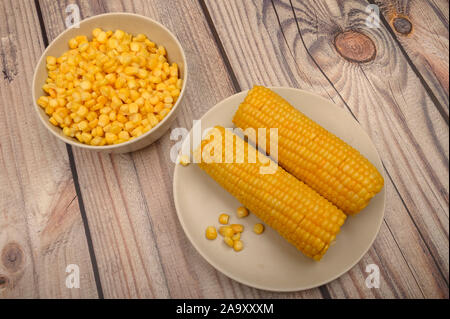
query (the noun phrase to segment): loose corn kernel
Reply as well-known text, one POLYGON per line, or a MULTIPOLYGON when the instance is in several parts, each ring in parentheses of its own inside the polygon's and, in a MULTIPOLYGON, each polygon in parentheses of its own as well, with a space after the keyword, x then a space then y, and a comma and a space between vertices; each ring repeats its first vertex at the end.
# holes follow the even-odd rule
POLYGON ((55 126, 58 126, 58 122, 57 121, 54 117, 50 117, 49 122, 55 126))
POLYGON ((120 139, 124 140, 128 140, 130 137, 129 133, 126 131, 121 131, 118 136, 119 136, 120 139))
POLYGON ((233 248, 236 252, 242 251, 241 250, 243 249, 243 245, 242 241, 238 240, 236 241, 234 241, 233 248))
POLYGON ((229 247, 233 247, 234 245, 234 241, 230 238, 232 237, 227 236, 225 238, 224 236, 224 241, 229 247))
POLYGON ((90 81, 84 81, 80 83, 80 87, 84 90, 87 91, 91 89, 92 87, 92 85, 90 81))
POLYGON ((76 39, 74 38, 73 38, 69 40, 69 47, 72 49, 76 49, 78 47, 78 43, 76 39))
POLYGON ((190 158, 186 155, 181 155, 180 158, 180 164, 184 166, 186 166, 190 164, 190 158))
POLYGON ((212 240, 216 239, 217 235, 217 233, 216 228, 212 226, 208 226, 206 229, 206 230, 205 234, 207 239, 212 240))
POLYGON ((219 233, 224 237, 231 237, 235 234, 234 233, 233 229, 229 226, 221 226, 219 229, 219 233))
POLYGON ((242 233, 238 233, 234 234, 231 238, 234 240, 232 241, 240 240, 241 234, 242 233))
POLYGON ((228 224, 229 219, 229 215, 223 213, 223 215, 222 213, 219 217, 219 222, 220 224, 224 224, 224 225, 228 224))
POLYGON ((97 41, 101 43, 105 43, 107 39, 107 35, 106 32, 102 31, 99 34, 98 32, 97 38, 96 36, 97 41))
POLYGON ((91 140, 91 145, 95 146, 99 146, 102 142, 103 139, 101 138, 103 137, 97 136, 95 137, 91 140))
POLYGON ((237 213, 237 217, 240 218, 241 218, 245 217, 249 215, 248 209, 244 207, 239 207, 236 212, 237 213))
POLYGON ((240 224, 233 224, 230 226, 232 230, 236 233, 241 232, 243 232, 244 228, 244 226, 240 224))
POLYGON ((253 230, 256 234, 262 234, 264 230, 265 229, 263 224, 259 223, 258 223, 254 225, 253 230))

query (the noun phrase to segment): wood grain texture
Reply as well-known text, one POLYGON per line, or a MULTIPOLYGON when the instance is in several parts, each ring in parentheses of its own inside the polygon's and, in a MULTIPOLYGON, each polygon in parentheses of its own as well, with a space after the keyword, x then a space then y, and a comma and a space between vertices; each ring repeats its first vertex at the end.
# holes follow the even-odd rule
POLYGON ((381 12, 386 18, 397 38, 437 98, 444 109, 446 116, 449 116, 449 43, 449 2, 445 0, 422 1, 416 0, 377 0, 375 3, 379 5, 381 12), (407 32, 410 28, 411 32, 407 32))
POLYGON ((329 98, 342 107, 347 108, 359 121, 377 145, 388 173, 386 184, 388 197, 385 221, 375 244, 367 256, 352 271, 327 286, 333 297, 387 296, 408 297, 448 297, 448 126, 437 110, 386 29, 367 29, 365 23, 367 2, 359 1, 294 1, 292 8, 290 1, 247 1, 229 1, 225 2, 207 1, 208 8, 240 87, 245 90, 255 84, 293 86, 315 92, 329 98), (377 55, 371 63, 354 63, 342 58, 334 46, 335 35, 346 30, 355 30, 370 37, 376 45, 377 55), (386 280, 383 287, 376 291, 368 291, 364 283, 364 269, 369 260, 378 260, 386 280))
MULTIPOLYGON (((92 234, 104 294, 106 298, 154 297, 191 298, 196 297, 219 298, 321 298, 320 289, 288 294, 276 294, 253 289, 231 280, 214 269, 195 251, 184 234, 179 224, 174 207, 172 190, 173 164, 170 160, 170 149, 174 142, 166 135, 156 143, 141 151, 124 155, 101 155, 74 149, 81 188, 92 234)), ((185 50, 189 66, 189 81, 180 114, 172 127, 191 127, 193 119, 199 118, 205 111, 224 98, 234 93, 234 89, 198 2, 193 0, 180 2, 172 1, 79 1, 82 17, 86 17, 105 12, 135 12, 152 18, 164 24, 177 36, 185 50)), ((51 40, 64 29, 64 8, 69 2, 40 1, 48 35, 51 40)))
POLYGON ((0 2, 0 65, 2 72, 0 76, 0 298, 96 298, 97 294, 91 263, 75 190, 69 165, 65 145, 58 142, 41 124, 35 113, 31 93, 31 85, 34 68, 44 48, 36 9, 33 2, 5 0, 0 2), (67 275, 66 266, 70 264, 77 264, 80 268, 80 289, 68 289, 65 284, 67 275))

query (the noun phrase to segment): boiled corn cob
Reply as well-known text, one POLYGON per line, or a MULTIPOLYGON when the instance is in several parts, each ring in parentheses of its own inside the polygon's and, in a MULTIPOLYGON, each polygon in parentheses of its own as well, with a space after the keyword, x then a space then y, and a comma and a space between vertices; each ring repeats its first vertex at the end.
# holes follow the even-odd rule
MULTIPOLYGON (((261 86, 255 86, 250 91, 236 113, 233 119, 234 124, 244 130, 250 128, 256 130, 260 128, 278 128, 278 162, 282 167, 315 190, 346 213, 351 215, 356 214, 366 207, 372 197, 382 189, 384 182, 383 177, 373 165, 355 149, 310 119, 292 106, 285 100, 277 94, 269 89, 261 86)), ((257 134, 248 138, 257 144, 257 134)), ((266 147, 266 152, 270 155, 270 147, 266 147)), ((270 146, 266 135, 266 145, 270 146)))
POLYGON ((334 240, 346 218, 344 213, 309 187, 284 170, 267 157, 236 135, 222 127, 216 127, 210 131, 208 135, 194 152, 195 162, 215 180, 265 223, 275 229, 287 240, 306 255, 316 260, 320 260, 327 250, 330 244, 334 240), (275 169, 270 173, 262 174, 260 168, 274 165, 275 169))

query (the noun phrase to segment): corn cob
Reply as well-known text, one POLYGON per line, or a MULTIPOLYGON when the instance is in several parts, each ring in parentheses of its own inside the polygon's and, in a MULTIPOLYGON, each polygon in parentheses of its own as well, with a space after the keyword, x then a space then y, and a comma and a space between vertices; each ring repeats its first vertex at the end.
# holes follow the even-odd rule
MULTIPOLYGON (((233 123, 244 130, 250 128, 278 128, 278 163, 285 169, 299 179, 304 182, 347 214, 354 215, 367 206, 371 198, 382 189, 384 182, 383 177, 373 165, 355 149, 310 119, 292 106, 285 100, 277 94, 269 89, 261 86, 255 86, 249 92, 233 118, 233 123)), ((248 136, 253 142, 258 143, 257 136, 248 136)), ((270 148, 266 147, 266 152, 270 155, 270 148)), ((270 144, 266 141, 265 146, 270 144)))
POLYGON ((274 229, 287 240, 307 256, 317 260, 321 259, 338 233, 346 218, 344 213, 309 187, 288 173, 267 157, 245 142, 241 138, 222 127, 216 127, 210 131, 208 135, 194 152, 195 162, 218 183, 265 223, 274 229), (261 167, 275 167, 271 173, 261 174, 261 167))

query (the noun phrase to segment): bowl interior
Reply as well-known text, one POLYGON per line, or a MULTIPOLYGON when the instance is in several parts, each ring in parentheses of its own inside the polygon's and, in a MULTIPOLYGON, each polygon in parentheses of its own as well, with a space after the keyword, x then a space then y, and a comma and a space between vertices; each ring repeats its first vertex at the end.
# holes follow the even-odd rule
POLYGON ((160 24, 148 18, 134 14, 120 13, 111 13, 88 18, 82 21, 79 28, 72 28, 65 31, 58 36, 48 47, 39 61, 35 71, 33 85, 33 95, 34 103, 45 126, 58 137, 73 145, 99 150, 127 147, 129 144, 134 143, 154 133, 175 113, 175 110, 178 106, 185 88, 186 78, 186 62, 183 50, 178 41, 170 31, 160 24), (35 103, 38 97, 45 94, 42 88, 48 76, 46 66, 46 57, 50 55, 58 57, 68 50, 68 41, 72 38, 78 35, 86 35, 90 41, 92 38, 92 30, 95 28, 100 28, 104 30, 110 30, 114 31, 120 29, 128 33, 135 35, 142 33, 158 45, 162 45, 166 48, 168 59, 170 63, 176 62, 179 67, 180 76, 183 80, 183 85, 179 98, 173 107, 171 112, 153 129, 134 140, 115 145, 97 146, 92 146, 81 143, 74 138, 68 137, 63 134, 61 129, 50 124, 48 115, 35 103))

